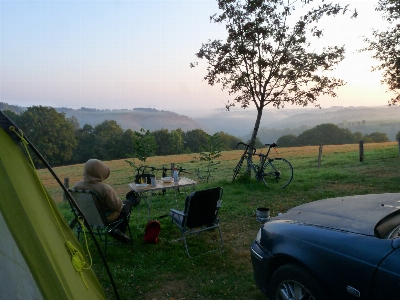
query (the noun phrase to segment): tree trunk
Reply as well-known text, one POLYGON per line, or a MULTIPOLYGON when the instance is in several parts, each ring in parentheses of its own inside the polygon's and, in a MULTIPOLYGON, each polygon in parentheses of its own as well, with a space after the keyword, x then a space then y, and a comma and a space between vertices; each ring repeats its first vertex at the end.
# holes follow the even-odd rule
MULTIPOLYGON (((259 128, 261 120, 263 110, 261 106, 260 108, 257 109, 257 116, 253 131, 249 142, 249 145, 254 148, 255 143, 259 128)), ((251 177, 251 168, 248 164, 247 168, 247 172, 250 179, 251 177)), ((250 154, 250 160, 252 160, 252 156, 250 154)))
POLYGON ((249 144, 253 147, 254 147, 255 143, 259 128, 262 116, 263 109, 261 107, 257 109, 257 116, 253 131, 251 137, 249 144))

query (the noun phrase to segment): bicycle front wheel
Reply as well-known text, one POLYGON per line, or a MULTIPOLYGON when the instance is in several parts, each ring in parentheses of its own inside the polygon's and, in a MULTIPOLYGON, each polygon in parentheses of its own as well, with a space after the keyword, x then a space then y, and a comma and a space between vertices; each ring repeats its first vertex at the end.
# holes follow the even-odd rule
POLYGON ((273 158, 267 163, 263 169, 262 176, 261 174, 263 183, 267 186, 277 184, 280 188, 284 188, 289 185, 292 180, 293 176, 293 169, 291 164, 286 159, 282 158, 273 158))

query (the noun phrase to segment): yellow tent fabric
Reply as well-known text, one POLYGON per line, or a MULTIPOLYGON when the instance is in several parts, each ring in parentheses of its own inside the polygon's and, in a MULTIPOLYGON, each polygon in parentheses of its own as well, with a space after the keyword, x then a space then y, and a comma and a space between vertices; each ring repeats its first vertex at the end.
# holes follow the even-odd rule
MULTIPOLYGON (((71 255, 65 243, 65 237, 81 254, 85 254, 73 232, 63 218, 52 198, 43 190, 34 170, 16 144, 4 130, 0 128, 0 260, 0 299, 93 299, 107 299, 92 269, 83 270, 84 281, 71 263, 71 255), (50 205, 45 195, 50 199, 50 205), (58 218, 61 228, 57 223, 58 218)), ((88 267, 89 262, 85 261, 88 267)))

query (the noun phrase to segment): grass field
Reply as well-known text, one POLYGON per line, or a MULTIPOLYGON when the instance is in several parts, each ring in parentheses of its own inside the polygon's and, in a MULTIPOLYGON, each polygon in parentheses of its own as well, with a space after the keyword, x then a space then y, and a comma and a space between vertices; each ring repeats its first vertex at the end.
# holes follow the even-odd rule
MULTIPOLYGON (((224 250, 202 255, 191 259, 186 256, 183 244, 166 242, 170 220, 166 218, 160 219, 162 225, 159 244, 144 244, 143 239, 144 229, 147 219, 147 212, 143 203, 136 209, 132 210, 131 227, 134 241, 133 245, 110 245, 107 259, 122 299, 266 299, 254 283, 251 264, 249 247, 260 226, 255 217, 256 207, 269 207, 273 216, 300 204, 316 200, 349 195, 394 192, 400 192, 400 162, 398 144, 393 142, 377 144, 364 144, 364 162, 359 161, 358 145, 323 146, 322 165, 318 169, 318 146, 278 149, 276 156, 284 157, 292 163, 294 170, 293 182, 286 189, 274 189, 254 180, 247 183, 231 182, 232 171, 241 155, 241 151, 223 152, 218 171, 209 183, 198 182, 196 190, 220 185, 224 189, 223 202, 219 215, 225 245, 224 250)), ((106 162, 112 171, 107 183, 113 186, 122 199, 129 190, 128 183, 132 181, 133 171, 124 160, 106 162)), ((187 169, 189 173, 184 175, 196 180, 194 169, 198 166, 194 154, 149 158, 147 164, 158 167, 167 166, 172 162, 187 169)), ((62 192, 56 182, 46 170, 39 170, 39 174, 49 192, 58 203, 68 220, 71 216, 68 212, 68 204, 62 201, 62 192)), ((95 248, 90 244, 91 254, 94 260, 93 267, 109 299, 115 299, 113 291, 95 248)), ((157 195, 153 197, 152 218, 167 213, 174 205, 174 193, 168 192, 165 196, 157 195)), ((189 239, 189 247, 196 254, 216 245, 216 233, 206 233, 189 239)), ((53 168, 61 180, 68 176, 71 186, 82 177, 83 164, 53 168)), ((183 204, 185 193, 178 194, 178 202, 183 204)), ((171 235, 178 237, 178 232, 173 230, 171 235)))

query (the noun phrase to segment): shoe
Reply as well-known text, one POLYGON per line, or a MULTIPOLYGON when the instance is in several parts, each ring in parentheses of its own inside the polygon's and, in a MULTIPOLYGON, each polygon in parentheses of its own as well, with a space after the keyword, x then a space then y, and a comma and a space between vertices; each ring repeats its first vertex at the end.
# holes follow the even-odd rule
POLYGON ((119 241, 125 244, 130 243, 131 241, 131 240, 128 236, 121 232, 122 231, 118 229, 114 229, 109 232, 109 234, 110 236, 119 241))

